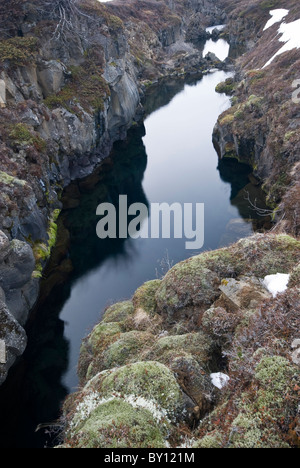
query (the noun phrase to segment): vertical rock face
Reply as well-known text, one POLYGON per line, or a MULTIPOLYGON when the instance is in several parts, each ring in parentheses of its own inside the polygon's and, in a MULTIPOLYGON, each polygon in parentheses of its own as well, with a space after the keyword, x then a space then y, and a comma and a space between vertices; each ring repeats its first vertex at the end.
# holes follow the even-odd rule
POLYGON ((35 260, 32 249, 27 243, 17 240, 9 241, 6 235, 0 230, 0 283, 1 293, 0 297, 1 301, 6 302, 10 312, 13 316, 20 324, 24 325, 28 317, 28 312, 33 306, 36 300, 38 289, 38 285, 36 280, 32 279, 32 273, 35 267, 35 260))
POLYGON ((0 108, 5 108, 6 106, 6 85, 4 80, 0 79, 0 108))
POLYGON ((30 310, 35 303, 38 291, 38 286, 37 281, 32 279, 32 272, 34 268, 35 262, 32 250, 30 246, 23 242, 15 240, 10 242, 6 235, 0 230, 0 339, 2 343, 2 348, 0 367, 0 385, 5 380, 8 370, 14 362, 17 356, 21 355, 25 349, 27 340, 25 332, 22 326, 26 321, 30 310))

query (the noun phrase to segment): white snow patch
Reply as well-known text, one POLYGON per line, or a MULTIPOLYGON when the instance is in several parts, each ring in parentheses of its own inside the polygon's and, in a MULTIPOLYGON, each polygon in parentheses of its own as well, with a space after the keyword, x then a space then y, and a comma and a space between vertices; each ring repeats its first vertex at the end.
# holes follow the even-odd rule
POLYGON ((214 29, 216 29, 220 31, 222 31, 225 27, 227 25, 215 25, 217 26, 213 26, 206 28, 206 32, 211 33, 212 33, 214 29))
POLYGON ((277 295, 277 294, 285 292, 287 289, 288 284, 290 279, 290 275, 288 274, 284 274, 278 273, 275 275, 269 275, 265 277, 263 282, 265 286, 273 296, 274 297, 278 296, 277 295))
POLYGON ((275 9, 277 10, 272 10, 271 9, 270 14, 272 17, 267 23, 264 28, 264 31, 268 29, 275 24, 282 21, 289 13, 289 10, 283 9, 275 9))
POLYGON ((221 390, 227 385, 230 380, 230 377, 225 374, 221 373, 214 373, 210 375, 211 379, 213 385, 221 390))
POLYGON ((282 23, 277 33, 283 36, 278 40, 285 43, 283 47, 265 64, 263 68, 265 68, 272 63, 275 58, 283 53, 291 50, 295 48, 300 48, 300 36, 299 32, 300 28, 300 19, 290 23, 282 23))

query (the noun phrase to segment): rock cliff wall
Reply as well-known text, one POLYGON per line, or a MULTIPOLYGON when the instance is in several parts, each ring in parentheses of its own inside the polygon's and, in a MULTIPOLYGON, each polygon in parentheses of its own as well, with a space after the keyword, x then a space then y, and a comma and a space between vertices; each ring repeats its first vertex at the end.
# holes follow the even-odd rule
MULTIPOLYGON (((299 100, 295 98, 295 91, 299 78, 300 49, 296 47, 281 54, 269 63, 272 58, 282 47, 281 36, 278 31, 282 21, 291 24, 300 18, 299 6, 292 0, 286 0, 282 6, 287 10, 286 18, 265 29, 269 19, 271 7, 265 2, 255 1, 250 6, 244 2, 234 5, 227 0, 223 2, 229 17, 229 35, 231 43, 236 44, 247 52, 236 61, 237 74, 234 80, 219 87, 221 92, 228 92, 232 97, 232 107, 219 117, 214 133, 214 140, 220 157, 234 157, 251 165, 256 175, 263 183, 268 196, 268 202, 277 222, 277 230, 285 230, 295 236, 299 235, 300 218, 299 197, 300 192, 299 169, 299 127, 299 100)), ((278 6, 275 1, 274 8, 278 6)))

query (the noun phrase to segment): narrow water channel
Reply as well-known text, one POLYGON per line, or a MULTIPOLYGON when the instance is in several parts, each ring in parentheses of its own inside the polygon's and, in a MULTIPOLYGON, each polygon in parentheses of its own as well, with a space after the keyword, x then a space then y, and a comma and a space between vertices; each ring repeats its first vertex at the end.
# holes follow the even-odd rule
POLYGON ((216 85, 230 75, 218 70, 190 83, 166 82, 151 90, 145 104, 148 115, 143 126, 131 129, 127 141, 116 143, 110 157, 89 179, 73 183, 64 194, 65 208, 60 221, 70 233, 70 244, 66 261, 73 271, 67 282, 54 288, 49 296, 40 305, 28 327, 29 346, 19 365, 13 372, 1 391, 0 400, 5 403, 1 409, 2 423, 6 424, 6 439, 0 443, 4 447, 36 447, 45 445, 45 432, 33 433, 37 424, 53 420, 57 415, 62 399, 77 388, 76 369, 81 341, 99 320, 106 306, 117 301, 128 299, 143 282, 162 276, 170 266, 201 251, 186 250, 185 239, 118 239, 102 241, 96 236, 96 227, 98 220, 96 209, 99 203, 108 201, 117 205, 119 195, 127 195, 129 204, 139 201, 149 207, 152 203, 205 203, 205 240, 203 250, 213 249, 224 246, 252 233, 262 222, 246 200, 248 192, 263 204, 263 195, 260 189, 251 184, 248 177, 252 168, 232 160, 219 162, 212 141, 213 128, 220 113, 230 106, 229 97, 215 93, 216 85), (18 388, 18 395, 11 390, 18 388))

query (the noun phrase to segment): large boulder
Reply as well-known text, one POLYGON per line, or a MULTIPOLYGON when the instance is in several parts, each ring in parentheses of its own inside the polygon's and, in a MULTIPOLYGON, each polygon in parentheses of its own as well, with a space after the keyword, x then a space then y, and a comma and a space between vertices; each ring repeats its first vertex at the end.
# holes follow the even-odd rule
POLYGON ((65 406, 67 413, 67 432, 75 448, 158 448, 166 447, 166 440, 170 433, 171 421, 175 422, 177 417, 183 410, 183 396, 180 388, 172 372, 162 364, 155 362, 136 362, 136 363, 108 371, 101 372, 92 379, 75 398, 71 396, 65 406))

